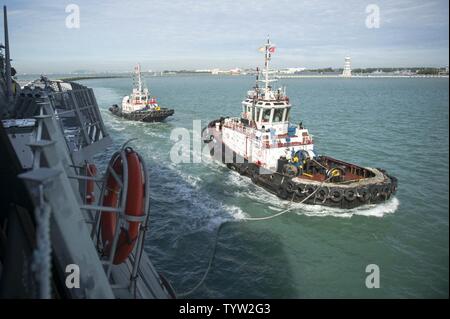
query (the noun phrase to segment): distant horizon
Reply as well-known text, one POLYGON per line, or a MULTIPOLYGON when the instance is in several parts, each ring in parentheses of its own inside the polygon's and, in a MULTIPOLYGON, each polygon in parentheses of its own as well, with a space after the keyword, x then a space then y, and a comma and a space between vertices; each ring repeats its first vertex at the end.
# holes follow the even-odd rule
MULTIPOLYGON (((68 74, 77 75, 105 74, 132 74, 134 70, 125 70, 119 71, 107 70, 103 71, 85 70, 81 70, 77 71, 55 72, 42 73, 42 72, 33 73, 23 72, 17 71, 17 76, 24 75, 64 75, 68 74)), ((397 70, 420 69, 443 69, 449 66, 416 66, 400 67, 384 66, 382 67, 364 67, 352 68, 352 70, 360 69, 364 70, 371 69, 392 69, 397 70)), ((182 71, 192 72, 197 71, 203 69, 189 69, 179 69, 157 70, 142 70, 142 73, 157 73, 167 71, 179 72, 182 71)), ((312 71, 320 69, 325 69, 330 68, 334 70, 342 70, 344 67, 327 67, 323 68, 305 68, 305 71, 312 71)), ((253 70, 256 68, 246 67, 234 67, 243 70, 253 70)), ((279 70, 290 68, 297 68, 295 67, 289 67, 285 68, 279 68, 279 70)), ((211 70, 215 68, 206 68, 205 70, 211 70)), ((221 69, 219 70, 226 71, 231 69, 221 69)))
POLYGON ((189 70, 213 68, 227 69, 236 68, 252 68, 263 65, 262 55, 257 50, 266 40, 268 33, 276 48, 271 61, 273 68, 279 69, 303 66, 309 69, 328 68, 342 68, 346 56, 352 57, 352 68, 391 68, 426 67, 445 67, 449 65, 449 43, 448 0, 436 0, 424 2, 418 0, 379 0, 375 5, 356 0, 338 1, 241 0, 238 5, 230 0, 199 1, 195 0, 141 1, 111 0, 107 2, 97 2, 82 0, 74 1, 75 11, 69 4, 54 0, 42 0, 38 2, 23 0, 7 0, 11 57, 18 73, 37 74, 71 73, 75 70, 85 69, 96 73, 113 72, 126 72, 139 62, 144 70, 189 70), (79 24, 73 26, 71 20, 76 9, 79 10, 79 24))
MULTIPOLYGON (((17 70, 17 74, 27 74, 31 75, 48 74, 78 74, 101 73, 132 73, 133 69, 136 64, 141 64, 142 72, 152 72, 175 71, 184 71, 207 70, 212 70, 217 68, 221 70, 228 70, 238 68, 242 70, 247 70, 256 69, 256 67, 262 67, 262 65, 250 66, 243 66, 221 67, 216 66, 210 67, 203 67, 193 68, 183 67, 179 68, 157 69, 146 68, 142 63, 138 62, 131 64, 129 68, 125 69, 115 70, 111 69, 101 70, 88 69, 84 70, 83 69, 70 71, 70 70, 62 72, 61 71, 51 72, 22 72, 15 67, 14 62, 12 62, 12 66, 17 70)), ((403 66, 395 66, 391 65, 379 66, 359 66, 357 67, 352 65, 352 70, 359 69, 381 69, 385 68, 400 69, 431 68, 444 68, 449 67, 448 63, 445 65, 425 65, 403 66)), ((311 70, 331 68, 335 70, 343 68, 344 62, 341 66, 331 66, 309 67, 295 65, 291 65, 282 67, 274 67, 270 68, 279 70, 291 68, 305 68, 305 70, 311 70)), ((12 58, 14 60, 13 55, 12 58)))

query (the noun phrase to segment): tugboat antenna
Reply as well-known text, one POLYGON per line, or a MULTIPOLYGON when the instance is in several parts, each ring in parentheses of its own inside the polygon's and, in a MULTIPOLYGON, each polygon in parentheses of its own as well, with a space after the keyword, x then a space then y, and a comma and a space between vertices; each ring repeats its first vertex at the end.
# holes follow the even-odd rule
POLYGON ((268 91, 269 77, 268 79, 269 61, 269 56, 270 40, 268 36, 267 41, 267 43, 265 47, 265 97, 267 97, 268 91))
POLYGON ((7 12, 7 7, 3 5, 4 19, 4 29, 5 51, 5 71, 6 89, 6 93, 8 101, 11 102, 13 97, 12 90, 11 66, 10 60, 9 41, 8 31, 7 12))
POLYGON ((265 62, 264 65, 264 69, 262 72, 264 76, 264 79, 259 81, 264 82, 265 85, 264 90, 264 99, 270 99, 269 94, 271 90, 271 86, 268 84, 271 82, 277 81, 269 78, 269 62, 271 58, 271 53, 273 53, 275 49, 274 45, 270 42, 270 38, 268 36, 267 40, 267 43, 262 47, 259 50, 265 54, 264 58, 265 62))
POLYGON ((136 70, 138 78, 138 87, 140 93, 142 90, 142 85, 141 74, 140 65, 138 62, 136 70))

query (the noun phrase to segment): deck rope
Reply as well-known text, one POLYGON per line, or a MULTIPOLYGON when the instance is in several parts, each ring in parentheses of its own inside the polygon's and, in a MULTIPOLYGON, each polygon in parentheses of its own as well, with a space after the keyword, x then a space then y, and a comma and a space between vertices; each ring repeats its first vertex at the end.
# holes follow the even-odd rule
MULTIPOLYGON (((269 216, 261 217, 245 217, 241 219, 237 220, 231 220, 225 221, 219 225, 218 230, 217 228, 214 244, 208 264, 208 266, 203 275, 200 281, 192 288, 189 291, 181 293, 177 293, 177 297, 186 297, 194 292, 203 284, 207 277, 212 267, 214 259, 216 254, 218 241, 220 233, 224 225, 240 221, 260 221, 269 220, 278 217, 287 213, 291 211, 295 207, 291 207, 295 194, 294 193, 289 203, 289 207, 281 212, 269 216)), ((326 179, 319 185, 317 187, 314 191, 302 200, 299 204, 306 202, 310 198, 322 187, 324 183, 328 181, 331 177, 326 179)))

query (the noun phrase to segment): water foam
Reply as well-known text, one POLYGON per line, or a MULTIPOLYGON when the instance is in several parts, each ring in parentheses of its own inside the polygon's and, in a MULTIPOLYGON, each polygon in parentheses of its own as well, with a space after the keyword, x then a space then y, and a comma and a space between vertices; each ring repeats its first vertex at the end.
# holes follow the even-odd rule
POLYGON ((206 230, 210 232, 216 230, 218 226, 224 222, 232 220, 238 220, 244 218, 245 214, 240 207, 222 202, 201 189, 202 178, 196 175, 192 175, 184 172, 175 166, 165 168, 167 168, 179 177, 180 181, 171 181, 169 182, 174 189, 174 193, 178 195, 178 200, 185 201, 190 203, 188 209, 182 209, 182 214, 189 216, 190 222, 183 225, 186 229, 185 233, 192 233, 206 230))
POLYGON ((314 205, 298 204, 298 206, 302 205, 303 206, 293 210, 296 214, 301 215, 319 217, 324 217, 328 216, 344 218, 350 218, 356 215, 358 216, 373 217, 381 218, 389 214, 393 214, 398 208, 401 202, 395 197, 385 202, 377 204, 369 204, 354 208, 350 209, 347 209, 328 207, 318 205, 314 205))
POLYGON ((194 188, 197 189, 199 188, 202 181, 202 179, 198 176, 193 175, 184 173, 182 171, 178 171, 178 172, 182 179, 194 188))

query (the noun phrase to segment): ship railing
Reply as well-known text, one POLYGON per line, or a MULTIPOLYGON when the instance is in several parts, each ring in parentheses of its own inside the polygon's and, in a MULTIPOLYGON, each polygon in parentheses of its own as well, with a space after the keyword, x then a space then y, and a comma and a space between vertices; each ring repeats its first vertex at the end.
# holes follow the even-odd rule
POLYGON ((81 87, 74 90, 56 92, 52 92, 49 96, 54 114, 60 121, 73 160, 76 165, 81 165, 85 160, 100 152, 112 143, 104 125, 92 88, 81 87), (70 143, 70 135, 66 132, 75 130, 79 131, 72 146, 70 143))
POLYGON ((271 137, 270 133, 262 133, 261 135, 257 136, 254 129, 248 128, 241 123, 232 121, 226 122, 223 126, 242 133, 246 135, 251 143, 258 148, 265 149, 286 147, 299 146, 304 146, 313 144, 313 141, 310 137, 304 136, 301 141, 282 142, 279 137, 273 138, 271 137))
POLYGON ((32 268, 38 284, 37 298, 53 298, 52 285, 52 262, 65 269, 68 264, 75 264, 88 275, 82 278, 96 278, 95 284, 82 290, 78 289, 65 291, 73 298, 113 298, 113 294, 105 273, 100 262, 96 263, 97 254, 90 239, 87 227, 77 224, 82 216, 78 204, 75 184, 70 183, 69 176, 77 171, 69 165, 70 157, 64 145, 64 137, 61 133, 59 124, 55 117, 47 112, 51 109, 50 100, 44 97, 36 100, 36 104, 39 108, 39 114, 34 116, 37 123, 35 131, 35 140, 28 145, 33 155, 33 164, 31 169, 19 175, 25 182, 35 204, 36 238, 36 248, 33 254, 32 268))
MULTIPOLYGON (((79 209, 86 212, 83 216, 90 233, 90 237, 97 249, 97 255, 102 252, 102 245, 100 239, 100 222, 101 212, 112 212, 118 215, 115 234, 109 256, 105 259, 100 255, 101 261, 99 265, 103 270, 105 278, 113 289, 125 289, 132 295, 137 293, 140 268, 144 246, 144 240, 149 221, 149 194, 148 173, 143 160, 139 155, 143 168, 145 180, 145 193, 144 215, 135 217, 125 215, 125 207, 128 188, 127 163, 124 149, 114 154, 113 159, 120 155, 124 172, 121 177, 114 173, 110 162, 107 169, 122 187, 118 208, 107 207, 102 205, 90 205, 86 203, 86 182, 92 180, 99 191, 101 200, 106 190, 106 176, 100 177, 92 177, 84 175, 84 165, 89 157, 84 154, 78 162, 74 161, 74 155, 77 151, 70 152, 70 148, 59 147, 67 143, 67 137, 64 133, 64 124, 58 114, 57 104, 61 99, 79 101, 89 98, 88 92, 63 91, 51 94, 51 98, 44 93, 35 101, 40 110, 38 115, 33 117, 39 122, 36 131, 36 141, 30 144, 33 155, 33 169, 21 176, 30 185, 32 193, 45 194, 44 198, 50 198, 51 201, 55 201, 57 191, 54 187, 50 189, 53 180, 57 180, 59 175, 75 182, 71 184, 73 191, 80 194, 82 202, 74 205, 79 209), (128 282, 121 280, 122 285, 117 285, 112 277, 114 257, 116 253, 121 226, 128 221, 133 222, 140 222, 140 230, 135 248, 127 261, 127 267, 121 267, 122 271, 128 271, 128 282), (42 158, 46 159, 43 163, 42 158)), ((48 261, 48 244, 50 240, 48 236, 40 236, 43 238, 40 251, 45 252, 45 258, 39 257, 45 263, 39 268, 44 270, 51 266, 48 261)), ((38 208, 37 212, 42 216, 48 216, 47 203, 41 200, 42 194, 37 198, 38 208)), ((39 296, 46 299, 50 296, 48 285, 49 280, 42 278, 43 288, 39 296)), ((41 218, 42 229, 48 229, 48 217, 41 218)), ((96 144, 95 139, 89 139, 90 144, 83 149, 96 144)), ((48 277, 48 271, 41 271, 43 277, 48 277)), ((75 113, 78 114, 77 104, 73 103, 75 113)), ((139 281, 150 289, 143 280, 139 281)), ((86 110, 92 112, 93 110, 86 106, 86 110)), ((102 296, 107 296, 106 289, 102 296)), ((69 209, 75 209, 71 205, 69 209)))
MULTIPOLYGON (((100 254, 104 254, 101 236, 101 215, 105 212, 117 214, 117 221, 114 236, 109 254, 106 259, 102 260, 108 278, 112 282, 111 276, 114 265, 114 260, 118 247, 118 242, 121 228, 128 222, 140 222, 140 229, 135 247, 127 260, 131 265, 131 269, 129 274, 130 282, 127 286, 113 284, 113 288, 122 289, 129 289, 130 292, 136 293, 137 285, 137 281, 139 274, 139 268, 141 263, 145 236, 149 223, 149 177, 145 162, 139 154, 137 154, 141 162, 145 180, 144 189, 144 212, 142 216, 131 216, 126 214, 126 203, 128 190, 128 165, 126 153, 126 149, 122 148, 119 152, 114 153, 107 167, 107 170, 121 188, 119 201, 119 205, 116 207, 105 206, 100 204, 104 197, 106 190, 107 174, 100 178, 83 175, 73 176, 71 177, 80 180, 89 181, 93 181, 99 190, 98 204, 89 204, 85 203, 79 207, 88 212, 91 217, 87 222, 92 224, 91 237, 97 248, 100 254), (123 166, 122 170, 123 174, 119 176, 113 168, 114 162, 119 156, 123 166)), ((83 198, 87 198, 85 191, 83 198)))
POLYGON ((234 122, 228 122, 223 125, 223 126, 234 130, 242 133, 248 136, 248 138, 253 139, 255 138, 255 133, 253 128, 249 128, 247 127, 243 124, 242 123, 233 121, 234 122))
POLYGON ((51 81, 45 78, 35 81, 33 85, 25 86, 21 92, 14 108, 15 112, 19 118, 25 118, 35 115, 37 111, 37 100, 47 100, 49 103, 49 108, 46 113, 55 117, 58 121, 65 137, 67 145, 75 163, 81 165, 84 159, 100 152, 112 142, 106 131, 94 93, 92 89, 76 83, 59 81, 51 81))
MULTIPOLYGON (((28 187, 32 190, 31 194, 35 205, 34 217, 36 221, 36 247, 33 256, 32 266, 36 271, 35 277, 39 286, 36 294, 39 299, 51 299, 51 283, 52 279, 51 272, 51 250, 50 227, 50 219, 51 209, 44 195, 45 191, 51 188, 54 180, 61 172, 53 169, 41 167, 41 154, 45 146, 49 146, 51 143, 46 143, 42 140, 43 126, 42 121, 38 121, 34 143, 30 144, 31 149, 33 156, 32 170, 18 176, 25 181, 28 187)), ((39 117, 43 119, 43 110, 41 107, 39 117)))

